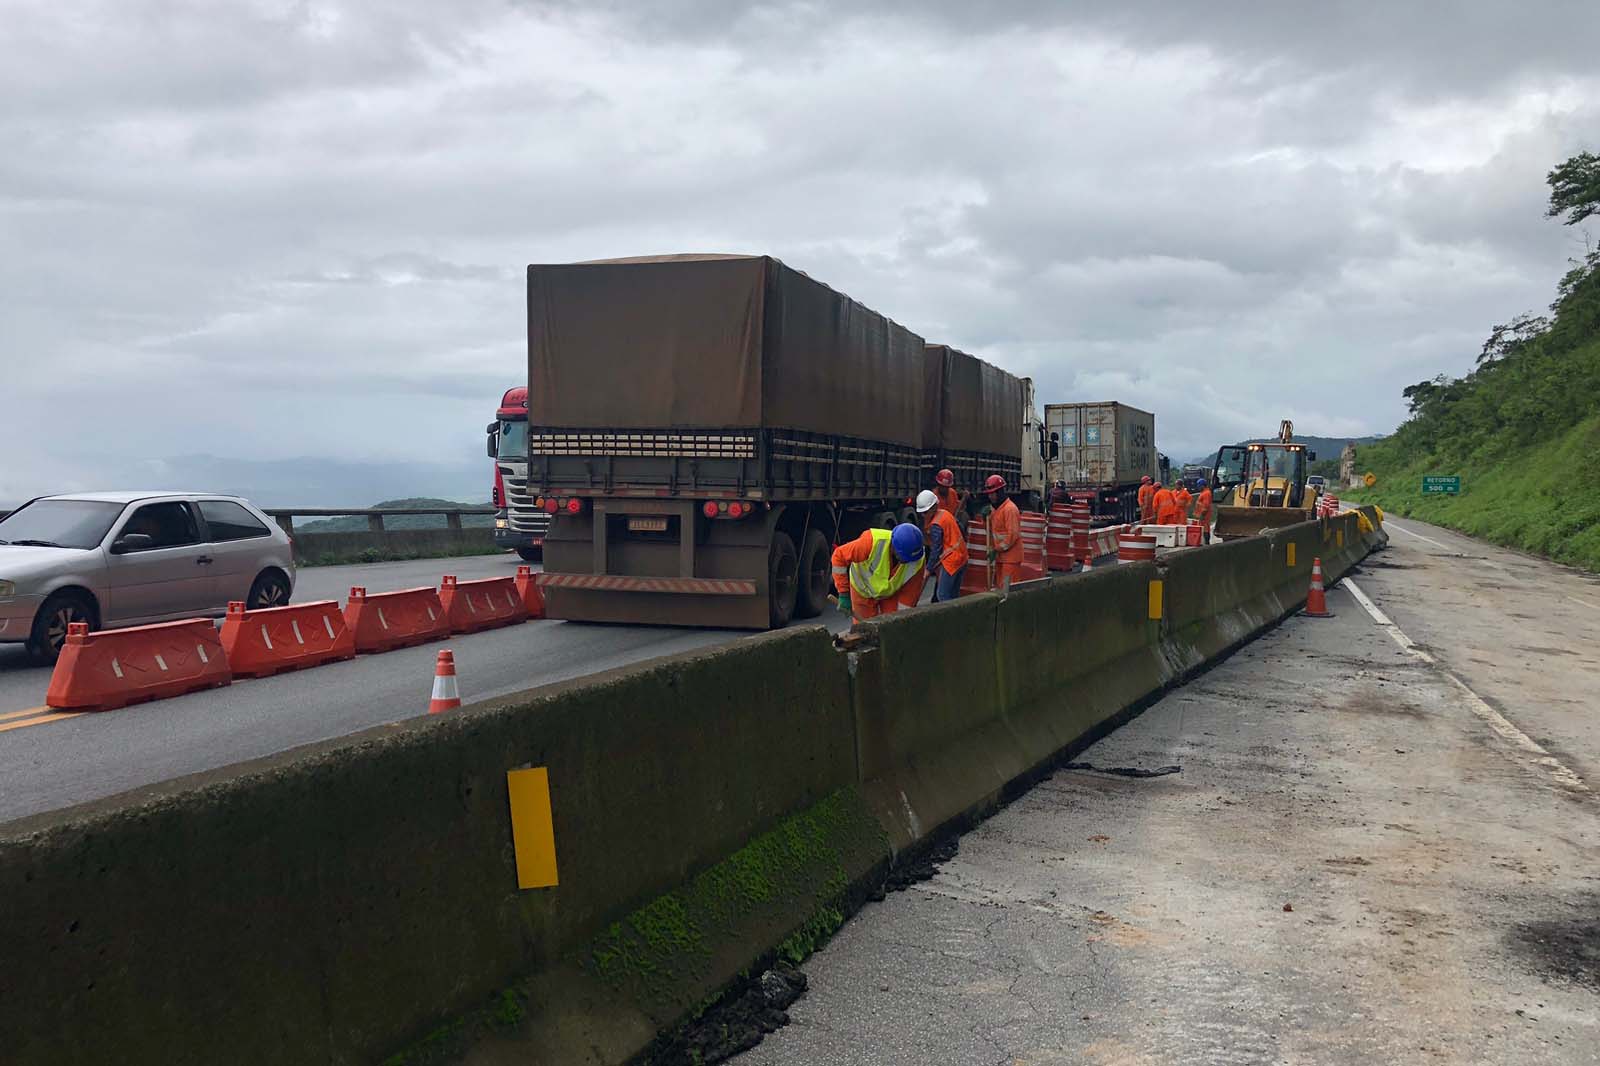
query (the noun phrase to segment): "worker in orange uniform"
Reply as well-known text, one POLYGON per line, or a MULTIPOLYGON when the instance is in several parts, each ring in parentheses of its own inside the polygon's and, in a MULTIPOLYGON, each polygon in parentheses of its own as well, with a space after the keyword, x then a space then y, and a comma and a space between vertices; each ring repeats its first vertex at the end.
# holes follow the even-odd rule
POLYGON ((1192 500, 1192 496, 1187 483, 1180 478, 1174 488, 1179 508, 1179 522, 1187 522, 1192 500))
POLYGON ((965 509, 965 498, 954 488, 955 476, 950 469, 940 469, 935 476, 936 487, 932 490, 941 508, 953 516, 963 515, 965 509))
POLYGON ((1156 513, 1154 499, 1157 490, 1153 480, 1148 474, 1142 477, 1137 499, 1141 522, 1148 523, 1153 522, 1156 513))
POLYGON ((925 548, 922 530, 914 524, 903 523, 890 530, 873 527, 854 540, 838 546, 832 554, 832 570, 837 594, 835 599, 838 610, 851 612, 857 621, 915 606, 921 594, 926 577, 922 564, 925 548))
POLYGON ((1164 525, 1175 525, 1184 521, 1180 508, 1176 491, 1172 488, 1162 486, 1155 492, 1153 504, 1155 513, 1155 524, 1164 525))
POLYGON ((959 526, 954 516, 942 506, 933 491, 923 490, 916 499, 916 510, 923 525, 926 548, 926 570, 936 580, 932 602, 945 602, 958 598, 964 573, 968 560, 968 550, 959 526))
POLYGON ((1005 495, 1006 483, 999 474, 989 476, 985 484, 985 491, 992 509, 989 519, 989 546, 988 557, 993 587, 1003 592, 1009 591, 1011 585, 1019 579, 1023 558, 1020 513, 1014 502, 1005 495))
POLYGON ((1203 479, 1197 479, 1196 483, 1198 491, 1195 499, 1194 520, 1201 523, 1204 527, 1204 537, 1209 540, 1213 508, 1213 494, 1209 482, 1203 479))

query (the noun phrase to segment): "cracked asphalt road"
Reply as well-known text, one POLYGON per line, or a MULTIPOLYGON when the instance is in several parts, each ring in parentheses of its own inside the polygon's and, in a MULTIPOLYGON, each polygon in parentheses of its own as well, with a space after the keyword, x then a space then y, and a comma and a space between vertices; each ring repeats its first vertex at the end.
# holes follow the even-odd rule
MULTIPOLYGON (((1448 612, 1498 610, 1500 590, 1459 588, 1441 606, 1429 607, 1433 586, 1492 573, 1491 585, 1511 585, 1505 569, 1438 566, 1424 554, 1449 550, 1401 535, 1355 582, 1445 663, 1546 674, 1539 685, 1505 686, 1489 698, 1507 719, 1542 740, 1596 792, 1563 787, 1496 732, 1441 670, 1406 653, 1342 588, 1330 593, 1333 620, 1291 619, 1080 756, 1098 765, 1182 765, 1182 774, 1139 781, 1061 770, 970 833, 935 877, 866 907, 805 965, 811 990, 789 1010, 794 1022, 736 1061, 745 1065, 844 1064, 1446 1063, 1600 1063, 1600 785, 1590 773, 1600 737, 1600 701, 1565 703, 1596 657, 1595 619, 1564 608, 1537 640, 1482 640, 1489 617, 1453 626, 1448 612), (1531 643, 1565 649, 1530 661, 1531 643), (1471 651, 1451 645, 1456 631, 1471 635, 1471 651)), ((1585 578, 1519 556, 1501 565, 1562 587, 1585 578)), ((1533 613, 1519 583, 1517 611, 1533 613)))

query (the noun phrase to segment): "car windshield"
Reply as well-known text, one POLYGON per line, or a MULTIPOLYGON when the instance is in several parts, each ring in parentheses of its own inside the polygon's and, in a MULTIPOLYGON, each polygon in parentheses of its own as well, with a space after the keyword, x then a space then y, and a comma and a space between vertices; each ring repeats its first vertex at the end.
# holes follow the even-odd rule
POLYGON ((526 459, 528 448, 528 422, 521 420, 515 421, 501 421, 497 446, 497 457, 509 459, 526 459))
POLYGON ((43 499, 27 505, 0 521, 0 544, 88 549, 98 547, 123 508, 122 504, 94 501, 62 499, 43 499))

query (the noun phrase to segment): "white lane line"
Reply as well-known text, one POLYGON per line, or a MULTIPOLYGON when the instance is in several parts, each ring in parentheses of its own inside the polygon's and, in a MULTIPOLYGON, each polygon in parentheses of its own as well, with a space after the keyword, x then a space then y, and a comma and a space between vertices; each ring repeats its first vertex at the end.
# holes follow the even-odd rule
POLYGON ((1405 652, 1435 668, 1465 696, 1469 709, 1503 739, 1530 756, 1529 764, 1549 774, 1559 786, 1573 791, 1586 793, 1590 791, 1583 780, 1481 698, 1459 678, 1419 647, 1363 593, 1351 579, 1346 577, 1341 583, 1374 620, 1405 652))
POLYGON ((1405 534, 1433 545, 1443 550, 1460 554, 1457 550, 1432 538, 1428 537, 1405 528, 1390 518, 1384 524, 1385 529, 1393 528, 1405 534))

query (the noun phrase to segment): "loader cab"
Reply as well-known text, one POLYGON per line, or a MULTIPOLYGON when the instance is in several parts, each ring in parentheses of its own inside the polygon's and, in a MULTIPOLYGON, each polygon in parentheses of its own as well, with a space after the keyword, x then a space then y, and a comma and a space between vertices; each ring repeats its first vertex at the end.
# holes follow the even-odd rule
POLYGON ((1214 464, 1213 485, 1220 492, 1233 491, 1233 499, 1237 506, 1298 508, 1305 506, 1307 467, 1316 456, 1300 444, 1247 444, 1223 447, 1218 451, 1214 464))

